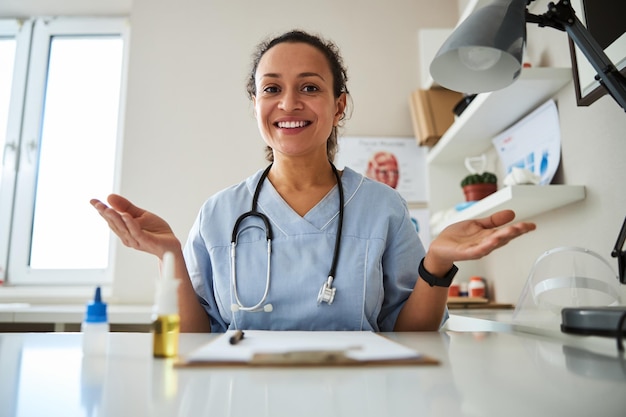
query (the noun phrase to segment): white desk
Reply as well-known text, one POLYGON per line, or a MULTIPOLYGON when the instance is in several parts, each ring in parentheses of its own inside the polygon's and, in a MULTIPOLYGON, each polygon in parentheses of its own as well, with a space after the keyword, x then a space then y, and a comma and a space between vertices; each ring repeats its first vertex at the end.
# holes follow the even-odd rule
MULTIPOLYGON (((626 364, 618 359, 614 340, 598 338, 592 349, 583 349, 589 339, 576 338, 576 344, 527 334, 499 333, 431 333, 389 334, 389 337, 439 360, 442 364, 435 366, 345 368, 296 368, 290 369, 208 368, 182 369, 172 368, 172 361, 153 359, 151 355, 151 335, 146 333, 111 333, 111 353, 106 360, 84 362, 80 348, 80 333, 60 333, 0 334, 0 417, 63 416, 134 416, 216 416, 318 417, 353 416, 425 416, 453 417, 458 416, 534 416, 614 416, 624 417, 626 408, 626 364)), ((181 355, 211 339, 213 335, 183 334, 181 338, 181 355)))

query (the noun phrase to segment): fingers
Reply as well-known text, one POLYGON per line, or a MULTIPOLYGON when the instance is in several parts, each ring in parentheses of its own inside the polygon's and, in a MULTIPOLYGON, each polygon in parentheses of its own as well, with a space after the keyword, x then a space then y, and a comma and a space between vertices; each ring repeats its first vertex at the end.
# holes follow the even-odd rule
POLYGON ((470 241, 465 248, 467 259, 479 259, 489 254, 495 250, 504 246, 518 237, 535 229, 536 225, 534 223, 526 222, 521 222, 511 225, 493 229, 485 229, 480 240, 472 242, 470 241))
POLYGON ((124 228, 122 233, 118 235, 124 244, 129 247, 142 250, 143 249, 140 241, 137 237, 141 231, 141 227, 137 223, 135 219, 127 213, 121 213, 120 216, 124 224, 124 228))
POLYGON ((98 212, 106 221, 109 227, 120 239, 124 245, 134 248, 138 248, 139 244, 129 229, 129 225, 138 228, 135 223, 131 215, 123 212, 119 212, 96 199, 92 199, 90 202, 98 212))
POLYGON ((98 212, 109 224, 111 227, 111 225, 110 221, 114 221, 115 217, 113 213, 117 214, 118 213, 114 210, 110 208, 99 200, 95 199, 90 199, 90 203, 98 212))
POLYGON ((125 245, 135 249, 145 250, 146 249, 142 243, 144 235, 141 227, 137 221, 128 213, 121 213, 120 217, 121 217, 124 223, 125 227, 125 231, 124 236, 120 236, 120 237, 125 245))
POLYGON ((520 236, 533 230, 537 227, 534 223, 526 222, 521 222, 509 226, 503 227, 494 231, 490 236, 485 239, 485 246, 490 252, 509 243, 512 240, 520 236))
POLYGON ((139 217, 146 211, 138 207, 133 204, 127 199, 117 194, 110 194, 107 198, 108 203, 118 212, 124 212, 128 213, 133 217, 139 217))
POLYGON ((536 225, 530 222, 520 222, 506 225, 514 219, 515 213, 511 210, 503 210, 484 218, 456 223, 447 227, 430 245, 429 253, 443 263, 479 259, 487 255, 518 237, 535 229, 536 225))
POLYGON ((502 210, 495 213, 490 216, 485 218, 477 219, 476 221, 486 228, 496 228, 508 223, 512 221, 515 217, 515 212, 512 210, 502 210))

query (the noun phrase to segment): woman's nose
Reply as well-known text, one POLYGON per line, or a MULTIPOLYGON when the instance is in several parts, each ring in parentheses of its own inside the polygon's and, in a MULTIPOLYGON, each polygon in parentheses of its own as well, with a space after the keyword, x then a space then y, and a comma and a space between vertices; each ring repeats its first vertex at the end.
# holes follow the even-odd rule
POLYGON ((285 90, 281 96, 279 106, 282 110, 289 111, 297 110, 302 108, 302 103, 299 95, 297 91, 293 90, 285 90))

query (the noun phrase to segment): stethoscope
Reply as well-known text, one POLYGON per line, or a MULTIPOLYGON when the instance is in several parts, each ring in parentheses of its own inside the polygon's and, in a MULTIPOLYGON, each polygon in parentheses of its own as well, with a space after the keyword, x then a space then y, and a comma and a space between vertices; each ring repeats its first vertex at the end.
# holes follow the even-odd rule
MULTIPOLYGON (((254 312, 271 312, 273 308, 272 304, 266 303, 269 291, 271 267, 270 268, 272 231, 270 222, 267 216, 262 213, 257 211, 258 198, 262 185, 268 174, 272 165, 271 163, 263 172, 257 184, 253 197, 251 210, 241 215, 236 221, 232 233, 230 254, 231 266, 231 281, 232 291, 236 303, 231 305, 231 311, 235 312, 239 311, 254 312), (255 217, 259 218, 263 221, 264 225, 267 243, 267 261, 266 282, 264 292, 259 302, 251 306, 244 306, 239 299, 237 287, 236 262, 236 253, 237 239, 241 222, 248 217, 255 217)), ((333 258, 328 277, 320 289, 317 299, 318 306, 324 302, 330 305, 334 301, 336 290, 332 285, 334 281, 340 246, 342 230, 344 207, 344 197, 343 188, 339 174, 335 166, 331 161, 331 166, 334 174, 337 180, 339 195, 339 214, 336 239, 335 244, 333 258)))

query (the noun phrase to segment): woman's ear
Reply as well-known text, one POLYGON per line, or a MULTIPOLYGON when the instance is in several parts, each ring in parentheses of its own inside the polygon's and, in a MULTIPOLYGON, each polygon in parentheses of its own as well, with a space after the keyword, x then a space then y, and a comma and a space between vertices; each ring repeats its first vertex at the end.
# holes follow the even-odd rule
POLYGON ((252 96, 253 112, 253 114, 255 118, 257 117, 256 106, 256 96, 252 96))
POLYGON ((333 125, 336 126, 338 125, 340 120, 342 120, 345 114, 345 112, 347 104, 347 97, 345 92, 340 95, 341 96, 337 99, 336 106, 336 112, 334 116, 334 121, 333 125))

